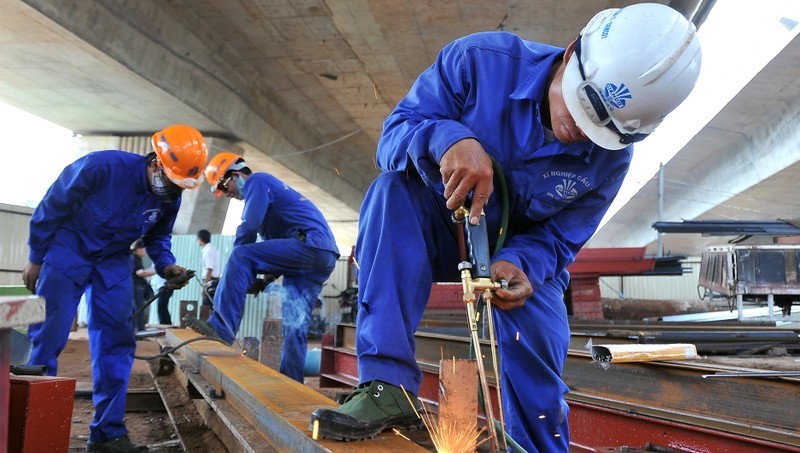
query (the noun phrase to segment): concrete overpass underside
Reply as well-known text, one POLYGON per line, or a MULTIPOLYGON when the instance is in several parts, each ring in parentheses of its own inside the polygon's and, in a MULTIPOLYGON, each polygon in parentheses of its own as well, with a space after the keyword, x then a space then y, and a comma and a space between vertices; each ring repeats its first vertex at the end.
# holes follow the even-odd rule
MULTIPOLYGON (((749 82, 732 101, 664 167, 664 221, 715 219, 730 220, 768 220, 800 218, 800 200, 797 195, 800 181, 800 81, 800 35, 777 55, 774 60, 749 82)), ((651 226, 657 219, 658 179, 653 178, 598 232, 588 245, 596 247, 649 245, 649 251, 655 252, 657 233, 651 226)), ((665 234, 663 250, 679 254, 697 254, 709 246, 723 245, 734 237, 703 237, 699 235, 665 234)))
MULTIPOLYGON (((378 173, 373 156, 383 120, 444 44, 462 35, 483 30, 509 30, 531 40, 566 46, 596 10, 636 3, 629 0, 451 1, 405 0, 164 0, 83 0, 75 3, 55 0, 0 0, 0 99, 86 136, 146 136, 169 123, 186 122, 217 138, 212 153, 224 146, 242 150, 256 171, 269 171, 298 189, 321 207, 342 244, 354 243, 359 205, 370 182, 378 173)), ((686 195, 668 202, 666 219, 715 217, 762 218, 767 212, 763 200, 781 200, 787 217, 800 217, 800 208, 785 197, 796 178, 798 97, 797 39, 741 93, 667 167, 667 178, 716 190, 686 195), (757 205, 755 212, 747 211, 747 202, 757 205)), ((591 245, 645 245, 655 237, 645 210, 637 202, 653 205, 648 186, 599 233, 591 245)), ((701 23, 713 1, 675 0, 665 2, 701 23)), ((702 245, 690 242, 665 248, 678 252, 702 245)), ((218 212, 212 225, 220 225, 218 212)))

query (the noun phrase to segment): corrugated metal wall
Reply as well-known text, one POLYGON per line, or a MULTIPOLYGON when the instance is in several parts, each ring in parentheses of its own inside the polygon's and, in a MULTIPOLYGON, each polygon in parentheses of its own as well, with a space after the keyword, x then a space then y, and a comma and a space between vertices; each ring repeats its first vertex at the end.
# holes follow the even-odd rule
MULTIPOLYGON (((33 208, 0 204, 0 223, 2 230, 0 237, 0 285, 21 285, 21 271, 27 263, 28 251, 27 243, 29 223, 33 208)), ((239 337, 252 336, 260 338, 263 326, 263 320, 270 307, 272 317, 280 317, 280 307, 281 295, 279 290, 257 296, 248 295, 244 316, 239 333, 239 337)), ((323 288, 321 296, 323 303, 323 316, 331 327, 339 318, 338 294, 347 287, 347 257, 342 257, 337 264, 335 270, 323 288)), ((202 269, 200 251, 195 235, 176 235, 172 237, 173 251, 180 265, 198 272, 202 269)), ((170 300, 170 311, 175 325, 179 324, 179 309, 181 300, 201 300, 200 283, 195 280, 184 288, 175 292, 170 300)), ((212 242, 220 252, 223 268, 233 248, 233 236, 212 235, 212 242)), ((154 303, 150 312, 149 323, 158 323, 157 311, 154 303)), ((79 312, 79 323, 86 323, 86 309, 82 306, 79 312)))
MULTIPOLYGON (((269 310, 270 317, 280 317, 280 306, 281 298, 280 288, 263 293, 257 296, 247 295, 244 316, 239 330, 238 337, 254 336, 260 340, 263 327, 263 321, 269 310)), ((339 260, 333 273, 323 288, 321 296, 323 300, 323 316, 328 322, 330 328, 338 319, 338 293, 347 287, 347 260, 345 256, 339 260)), ((189 269, 195 270, 199 273, 202 268, 200 251, 195 235, 172 235, 172 249, 178 264, 189 269)), ((180 290, 175 292, 170 300, 170 307, 173 323, 177 325, 180 321, 178 317, 181 300, 201 301, 201 286, 196 278, 188 285, 180 290)), ((233 236, 212 235, 212 243, 219 250, 224 273, 224 267, 233 248, 233 236)), ((158 323, 157 311, 154 303, 151 307, 149 323, 158 323)))
MULTIPOLYGON (((607 298, 694 300, 698 299, 697 285, 701 258, 695 256, 682 263, 692 271, 681 276, 648 276, 604 277, 600 279, 601 296, 607 298)), ((2 230, 0 237, 0 285, 21 285, 21 270, 27 262, 27 242, 29 218, 34 209, 0 204, 0 223, 2 230)), ((248 295, 244 317, 239 333, 239 337, 252 336, 260 339, 264 317, 272 301, 273 316, 280 317, 280 293, 268 294, 262 293, 257 297, 248 295)), ((345 257, 340 259, 331 277, 324 287, 321 296, 323 300, 323 315, 330 326, 339 320, 338 294, 347 287, 348 262, 345 257)), ((200 251, 194 235, 174 235, 173 240, 173 251, 180 265, 199 272, 201 268, 200 251)), ((178 323, 179 304, 181 300, 200 300, 200 284, 195 280, 173 295, 169 304, 174 323, 178 323)), ((233 247, 233 236, 212 235, 212 242, 220 251, 223 267, 233 247)), ((154 305, 149 317, 151 324, 158 321, 154 305)), ((85 314, 79 318, 85 321, 85 314)))
POLYGON ((28 233, 28 227, 33 208, 0 204, 0 222, 2 234, 0 234, 0 285, 22 285, 21 271, 27 263, 28 251, 27 243, 28 233))
POLYGON ((683 266, 692 270, 681 276, 637 276, 615 277, 600 277, 600 283, 601 297, 610 298, 644 299, 653 300, 699 300, 697 287, 700 265, 700 257, 692 257, 682 262, 683 266))

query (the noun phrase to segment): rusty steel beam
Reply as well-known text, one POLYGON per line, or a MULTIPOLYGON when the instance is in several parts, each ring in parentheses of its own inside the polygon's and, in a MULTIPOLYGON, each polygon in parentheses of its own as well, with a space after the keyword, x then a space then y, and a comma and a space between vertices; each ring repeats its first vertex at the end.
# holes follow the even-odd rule
MULTIPOLYGON (((425 451, 423 448, 390 432, 383 434, 373 441, 357 443, 347 443, 324 439, 314 442, 308 429, 311 411, 320 407, 336 407, 335 402, 305 386, 255 361, 242 356, 231 349, 218 343, 207 341, 199 341, 181 348, 177 353, 206 380, 217 389, 221 390, 225 399, 277 449, 281 451, 326 452, 371 452, 376 450, 393 451, 425 451)), ((199 335, 193 332, 181 329, 169 329, 165 339, 173 346, 199 335)))
POLYGON ((225 445, 230 453, 269 453, 278 451, 245 420, 225 399, 216 395, 214 386, 207 381, 191 366, 183 358, 176 354, 170 354, 170 358, 174 363, 174 371, 176 379, 193 400, 206 424, 225 445))
MULTIPOLYGON (((705 430, 727 439, 734 445, 751 442, 754 446, 766 445, 774 451, 800 451, 800 433, 797 429, 796 407, 800 407, 800 394, 797 390, 800 379, 786 378, 740 378, 712 383, 701 375, 721 371, 735 371, 741 368, 690 362, 658 362, 615 364, 605 371, 592 361, 589 352, 582 350, 570 350, 562 376, 572 392, 566 396, 570 402, 579 401, 578 396, 593 399, 593 404, 666 422, 676 423, 688 431, 705 430)), ((416 352, 423 374, 420 396, 435 403, 438 393, 438 370, 434 364, 444 350, 459 357, 466 357, 468 346, 467 338, 418 333, 416 352)), ((357 364, 354 347, 354 333, 350 327, 339 327, 340 339, 336 340, 334 363, 323 363, 322 371, 328 379, 334 380, 340 376, 356 376, 357 364)), ((582 438, 584 431, 574 424, 576 431, 575 442, 587 445, 608 445, 608 442, 595 443, 591 438, 582 438)), ((700 443, 697 451, 724 451, 713 448, 707 449, 700 443)), ((698 438, 687 434, 687 447, 698 438)), ((626 419, 616 419, 619 424, 626 419)), ((642 444, 638 441, 627 444, 642 444)))
POLYGON ((225 451, 225 446, 211 430, 206 429, 205 423, 196 407, 187 393, 182 390, 182 385, 174 374, 165 373, 160 361, 149 361, 148 368, 153 379, 161 399, 180 441, 181 445, 185 451, 195 451, 201 447, 211 451, 225 451))

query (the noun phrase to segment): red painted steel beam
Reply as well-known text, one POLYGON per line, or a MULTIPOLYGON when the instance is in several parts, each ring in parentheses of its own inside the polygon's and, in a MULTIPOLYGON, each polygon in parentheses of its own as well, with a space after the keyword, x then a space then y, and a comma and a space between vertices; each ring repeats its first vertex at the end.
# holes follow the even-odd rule
POLYGON ((5 452, 8 444, 9 409, 10 389, 9 375, 11 347, 10 343, 11 335, 10 329, 0 329, 0 452, 5 452))
MULTIPOLYGON (((800 447, 796 447, 678 422, 637 414, 631 411, 607 408, 599 405, 584 403, 567 394, 570 411, 570 439, 572 447, 577 451, 596 452, 600 446, 635 446, 650 443, 684 451, 701 452, 800 452, 800 447)), ((322 375, 330 381, 351 385, 356 385, 358 373, 357 358, 352 350, 327 346, 322 356, 329 358, 322 363, 322 375)), ((439 400, 438 371, 425 364, 421 365, 423 377, 419 393, 420 398, 434 404, 439 400)), ((495 411, 499 411, 494 395, 494 385, 490 383, 495 411)))
POLYGON ((582 275, 638 275, 654 269, 656 260, 645 258, 645 247, 634 247, 632 248, 586 248, 581 250, 574 261, 567 269, 573 276, 582 275))
POLYGON ((0 300, 0 453, 5 452, 8 442, 10 386, 9 378, 11 347, 11 334, 10 329, 14 327, 22 327, 34 323, 44 321, 45 317, 45 306, 43 298, 36 296, 2 296, 0 300))
POLYGON ((570 443, 572 447, 579 451, 595 452, 598 445, 632 446, 649 444, 662 446, 682 451, 699 452, 747 452, 751 453, 800 452, 800 448, 761 440, 715 430, 637 414, 578 401, 569 400, 570 443))

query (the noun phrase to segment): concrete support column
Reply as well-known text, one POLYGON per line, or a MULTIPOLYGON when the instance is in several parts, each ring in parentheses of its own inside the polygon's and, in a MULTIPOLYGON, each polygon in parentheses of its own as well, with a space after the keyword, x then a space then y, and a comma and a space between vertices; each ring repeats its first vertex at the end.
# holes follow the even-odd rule
MULTIPOLYGON (((201 229, 207 229, 213 234, 221 233, 228 207, 229 201, 226 197, 215 197, 211 192, 208 184, 204 183, 199 189, 184 191, 180 210, 173 228, 173 234, 194 234, 201 229)), ((76 137, 76 147, 82 155, 96 150, 115 149, 145 155, 152 151, 152 147, 150 143, 151 135, 122 136, 114 135, 85 135, 76 137)), ((229 140, 213 137, 205 137, 209 152, 209 159, 214 155, 222 151, 229 151, 240 154, 244 153, 242 149, 229 140)))
MULTIPOLYGON (((194 234, 201 229, 205 229, 214 234, 221 234, 230 200, 226 197, 216 197, 212 193, 206 180, 199 189, 184 191, 181 207, 172 232, 178 234, 194 234)), ((243 150, 228 139, 206 137, 209 155, 209 159, 220 152, 227 151, 242 155, 243 150)))

